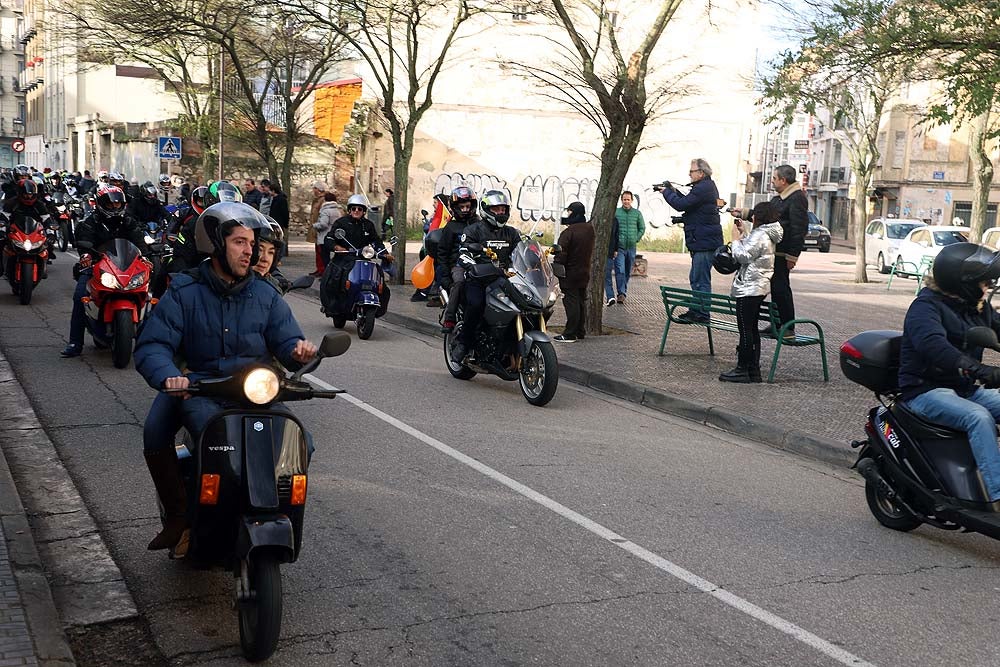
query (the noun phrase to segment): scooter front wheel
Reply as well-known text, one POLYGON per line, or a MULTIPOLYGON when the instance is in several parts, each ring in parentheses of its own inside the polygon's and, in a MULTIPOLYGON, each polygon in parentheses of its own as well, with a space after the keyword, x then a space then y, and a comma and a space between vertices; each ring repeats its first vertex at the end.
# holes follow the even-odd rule
POLYGON ((366 340, 372 336, 375 324, 375 308, 370 309, 365 309, 365 311, 358 316, 356 321, 359 339, 366 340))
POLYGON ((866 479, 865 494, 870 511, 879 523, 888 528, 903 532, 908 532, 920 526, 922 522, 914 516, 906 509, 889 498, 870 481, 866 479))
POLYGON ((279 563, 274 555, 266 552, 254 554, 243 564, 247 569, 250 599, 238 601, 241 650, 248 661, 257 662, 265 660, 273 654, 277 646, 280 635, 282 611, 282 587, 279 563))

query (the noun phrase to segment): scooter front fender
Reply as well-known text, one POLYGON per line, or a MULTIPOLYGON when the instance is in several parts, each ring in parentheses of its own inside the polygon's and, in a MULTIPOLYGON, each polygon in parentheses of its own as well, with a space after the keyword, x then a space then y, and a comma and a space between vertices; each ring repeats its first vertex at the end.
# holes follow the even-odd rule
POLYGON ((284 564, 295 561, 294 544, 294 530, 290 519, 285 514, 271 514, 269 515, 259 515, 243 516, 236 548, 236 556, 241 559, 247 558, 256 550, 264 548, 275 551, 278 555, 278 560, 284 564))

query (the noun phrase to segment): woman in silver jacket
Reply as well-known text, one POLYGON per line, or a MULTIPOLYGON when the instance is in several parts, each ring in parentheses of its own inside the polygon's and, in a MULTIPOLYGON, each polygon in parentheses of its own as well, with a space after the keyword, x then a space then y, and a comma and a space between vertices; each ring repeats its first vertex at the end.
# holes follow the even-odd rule
POLYGON ((753 230, 743 238, 744 223, 738 219, 734 221, 735 229, 731 249, 733 257, 739 265, 730 295, 736 298, 737 320, 740 338, 737 350, 737 366, 719 376, 720 381, 743 383, 761 383, 760 362, 761 346, 758 319, 761 304, 770 290, 770 281, 774 269, 775 247, 782 239, 783 230, 777 221, 779 216, 777 208, 769 202, 761 202, 751 211, 753 230))

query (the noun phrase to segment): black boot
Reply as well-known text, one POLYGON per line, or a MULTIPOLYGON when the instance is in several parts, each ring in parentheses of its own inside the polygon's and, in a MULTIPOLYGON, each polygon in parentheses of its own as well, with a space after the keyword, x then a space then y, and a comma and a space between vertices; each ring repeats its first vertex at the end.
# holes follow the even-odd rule
POLYGON ((148 545, 148 550, 158 550, 174 548, 180 541, 187 527, 186 516, 186 496, 175 451, 171 448, 165 451, 145 454, 145 460, 158 495, 164 509, 163 528, 148 545))
POLYGON ((750 383, 761 383, 762 381, 761 371, 759 366, 750 366, 747 370, 748 377, 750 383))
POLYGON ((734 368, 719 375, 719 380, 723 382, 750 383, 751 381, 747 367, 738 365, 734 368))

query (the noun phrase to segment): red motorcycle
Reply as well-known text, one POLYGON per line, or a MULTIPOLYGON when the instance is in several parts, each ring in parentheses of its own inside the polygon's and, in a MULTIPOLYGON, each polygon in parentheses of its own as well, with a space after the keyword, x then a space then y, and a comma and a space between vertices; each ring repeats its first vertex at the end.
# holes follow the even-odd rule
POLYGON ((137 326, 144 315, 149 298, 149 283, 153 266, 129 240, 116 239, 98 249, 99 258, 94 264, 88 286, 88 296, 83 297, 87 318, 87 326, 97 347, 111 347, 114 367, 125 368, 131 359, 137 326))
POLYGON ((49 256, 45 226, 38 220, 29 216, 19 215, 8 222, 0 219, 0 240, 3 240, 3 270, 7 277, 14 294, 18 296, 22 305, 29 305, 34 288, 45 275, 45 267, 49 256))

